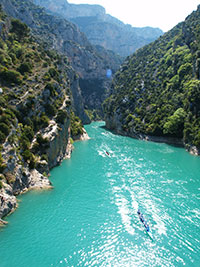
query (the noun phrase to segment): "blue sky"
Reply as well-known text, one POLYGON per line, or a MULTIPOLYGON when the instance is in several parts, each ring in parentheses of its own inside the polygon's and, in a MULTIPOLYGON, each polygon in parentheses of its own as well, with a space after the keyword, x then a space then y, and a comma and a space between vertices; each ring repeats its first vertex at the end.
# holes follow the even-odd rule
POLYGON ((121 20, 125 23, 131 24, 132 26, 139 27, 149 26, 161 28, 164 31, 168 31, 177 24, 185 19, 192 11, 197 9, 198 4, 200 4, 200 0, 68 0, 69 3, 73 3, 78 4, 82 3, 93 4, 97 4, 101 5, 105 8, 107 13, 121 20))

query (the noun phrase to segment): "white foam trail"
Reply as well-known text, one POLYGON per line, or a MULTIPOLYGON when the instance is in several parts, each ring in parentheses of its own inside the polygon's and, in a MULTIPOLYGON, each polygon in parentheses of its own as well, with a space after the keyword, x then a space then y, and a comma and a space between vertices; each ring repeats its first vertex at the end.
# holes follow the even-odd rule
POLYGON ((167 236, 167 229, 164 222, 163 217, 162 215, 161 217, 161 212, 156 206, 152 200, 151 200, 149 195, 147 195, 146 198, 147 199, 145 203, 146 210, 149 211, 147 212, 152 214, 153 221, 157 224, 153 227, 156 229, 157 229, 158 234, 162 235, 163 234, 167 236))
POLYGON ((98 150, 100 151, 97 151, 100 156, 105 157, 106 157, 106 155, 104 151, 98 150))
POLYGON ((131 218, 130 213, 131 215, 131 212, 128 206, 129 206, 130 203, 128 201, 125 197, 121 196, 120 197, 117 201, 116 204, 117 205, 119 210, 119 214, 121 215, 122 222, 126 230, 129 234, 134 235, 135 231, 132 225, 131 218))
POLYGON ((133 192, 131 192, 132 206, 136 214, 137 210, 138 212, 138 206, 139 208, 138 202, 136 200, 133 192))

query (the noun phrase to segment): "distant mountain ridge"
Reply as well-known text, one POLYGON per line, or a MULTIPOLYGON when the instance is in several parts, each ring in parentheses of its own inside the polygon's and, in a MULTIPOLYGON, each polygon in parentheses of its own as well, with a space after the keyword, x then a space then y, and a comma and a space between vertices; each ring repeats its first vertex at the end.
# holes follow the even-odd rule
POLYGON ((89 41, 94 45, 100 45, 107 49, 111 50, 120 55, 124 57, 128 56, 134 52, 139 48, 153 41, 163 34, 163 31, 158 28, 146 27, 140 28, 132 27, 131 25, 125 24, 121 21, 114 17, 106 13, 105 8, 99 5, 94 5, 82 4, 78 5, 74 4, 70 4, 65 0, 33 0, 34 3, 44 7, 52 12, 56 13, 76 24, 80 29, 81 31, 85 33, 89 41))

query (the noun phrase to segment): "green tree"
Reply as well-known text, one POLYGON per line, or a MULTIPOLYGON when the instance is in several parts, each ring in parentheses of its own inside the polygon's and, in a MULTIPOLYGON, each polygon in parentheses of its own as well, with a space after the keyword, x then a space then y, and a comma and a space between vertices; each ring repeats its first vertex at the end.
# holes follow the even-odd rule
POLYGON ((182 137, 183 133, 184 120, 186 116, 186 114, 183 108, 180 108, 176 110, 173 115, 169 117, 167 122, 164 125, 163 130, 164 134, 173 135, 180 137, 182 137))
POLYGON ((64 124, 65 119, 69 117, 68 116, 67 111, 63 110, 59 110, 56 118, 56 122, 59 123, 64 124))
POLYGON ((179 76, 182 80, 183 78, 183 77, 187 75, 191 75, 192 73, 192 64, 190 63, 186 63, 182 65, 181 65, 178 71, 179 76))
POLYGON ((191 108, 194 112, 196 115, 200 109, 200 80, 190 80, 185 86, 185 88, 188 100, 189 100, 191 108))
POLYGON ((9 134, 10 130, 9 126, 6 126, 8 125, 3 122, 0 122, 0 126, 1 132, 2 132, 7 136, 9 134))
POLYGON ((16 34, 19 39, 22 39, 28 35, 30 31, 27 25, 23 23, 19 20, 17 19, 13 19, 11 22, 11 27, 12 25, 11 32, 12 32, 16 34))

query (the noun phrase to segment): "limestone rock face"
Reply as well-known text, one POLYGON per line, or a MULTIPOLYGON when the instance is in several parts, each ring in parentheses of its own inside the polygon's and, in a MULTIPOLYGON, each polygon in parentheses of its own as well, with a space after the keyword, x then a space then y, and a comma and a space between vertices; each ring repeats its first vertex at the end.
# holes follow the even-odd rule
POLYGON ((71 4, 66 0, 33 0, 34 3, 41 6, 48 7, 49 10, 53 12, 58 12, 64 16, 65 16, 68 18, 80 17, 85 16, 104 16, 105 14, 105 8, 99 5, 79 4, 71 4))
POLYGON ((189 146, 187 145, 186 147, 187 151, 193 155, 197 156, 200 155, 200 149, 199 149, 195 146, 189 146))
POLYGON ((71 121, 66 119, 63 125, 58 125, 55 121, 51 121, 49 126, 45 130, 43 134, 43 137, 48 139, 49 147, 47 150, 48 162, 49 168, 52 168, 57 165, 61 163, 64 158, 66 158, 71 151, 68 151, 68 145, 70 133, 69 130, 70 122, 71 121))
MULTIPOLYGON (((2 4, 5 11, 10 15, 21 20, 31 27, 32 31, 37 37, 38 39, 46 42, 47 47, 55 49, 59 52, 67 56, 70 64, 77 74, 77 79, 78 81, 73 83, 73 89, 76 83, 76 93, 74 89, 73 94, 77 96, 80 95, 78 91, 80 89, 83 100, 79 99, 78 102, 83 101, 82 106, 89 107, 101 110, 102 101, 97 101, 99 89, 103 100, 106 98, 108 86, 104 84, 111 84, 111 79, 108 79, 106 75, 106 70, 110 68, 114 74, 119 67, 122 61, 122 58, 109 51, 105 51, 105 48, 99 49, 91 45, 84 33, 79 30, 78 27, 60 16, 56 16, 46 12, 43 8, 35 6, 31 0, 24 1, 16 0, 17 1, 9 0, 2 0, 2 4), (89 105, 87 92, 91 90, 90 85, 95 84, 92 89, 93 90, 91 95, 92 100, 89 105), (85 82, 82 83, 79 82, 79 77, 85 82), (99 84, 97 84, 97 81, 104 81, 99 84), (91 106, 91 102, 94 104, 91 106)), ((77 112, 78 117, 87 119, 83 122, 88 123, 88 119, 84 113, 83 108, 81 113, 77 112)), ((75 106, 80 110, 81 105, 75 106)), ((63 0, 61 3, 68 6, 63 0)), ((99 9, 97 5, 97 14, 99 9)), ((77 97, 75 97, 76 101, 77 97)))
POLYGON ((84 99, 80 88, 79 79, 74 71, 71 69, 72 70, 68 71, 68 75, 70 82, 70 87, 72 94, 72 106, 73 106, 75 111, 77 115, 82 121, 85 125, 86 124, 90 123, 90 120, 84 111, 84 99))
POLYGON ((120 114, 117 112, 115 112, 112 116, 108 116, 108 114, 105 118, 106 128, 114 131, 115 133, 125 135, 124 131, 122 129, 121 118, 121 114, 120 114))
POLYGON ((56 1, 58 0, 34 0, 35 3, 39 5, 44 7, 54 13, 58 14, 74 23, 79 27, 81 31, 85 33, 89 41, 94 45, 98 45, 102 46, 106 49, 111 50, 120 55, 124 57, 128 56, 134 52, 139 48, 153 41, 163 34, 162 30, 158 28, 147 27, 139 28, 130 26, 132 25, 125 24, 119 20, 107 14, 105 10, 102 6, 96 5, 80 4, 82 5, 70 4, 64 0, 56 1))
POLYGON ((49 143, 49 146, 46 152, 48 156, 48 165, 46 161, 37 161, 36 169, 30 170, 29 166, 25 163, 22 165, 20 162, 19 156, 17 153, 17 147, 14 143, 11 147, 11 145, 5 144, 3 147, 2 155, 6 163, 7 162, 5 170, 2 172, 5 178, 3 182, 3 187, 0 191, 0 195, 1 199, 0 203, 0 219, 12 211, 17 207, 16 197, 15 196, 30 189, 51 188, 51 184, 47 176, 51 168, 59 164, 64 158, 68 157, 71 153, 72 148, 69 141, 69 120, 66 120, 63 125, 58 125, 55 121, 51 121, 50 125, 45 129, 43 133, 43 137, 48 139, 49 143))
POLYGON ((85 141, 90 139, 90 138, 87 133, 85 129, 83 127, 83 133, 80 135, 74 137, 74 141, 78 141, 76 140, 81 141, 85 141))
POLYGON ((17 201, 15 196, 13 195, 11 186, 7 185, 9 184, 4 183, 4 189, 1 189, 0 192, 0 224, 1 222, 1 218, 5 216, 9 213, 13 211, 17 206, 17 201))

